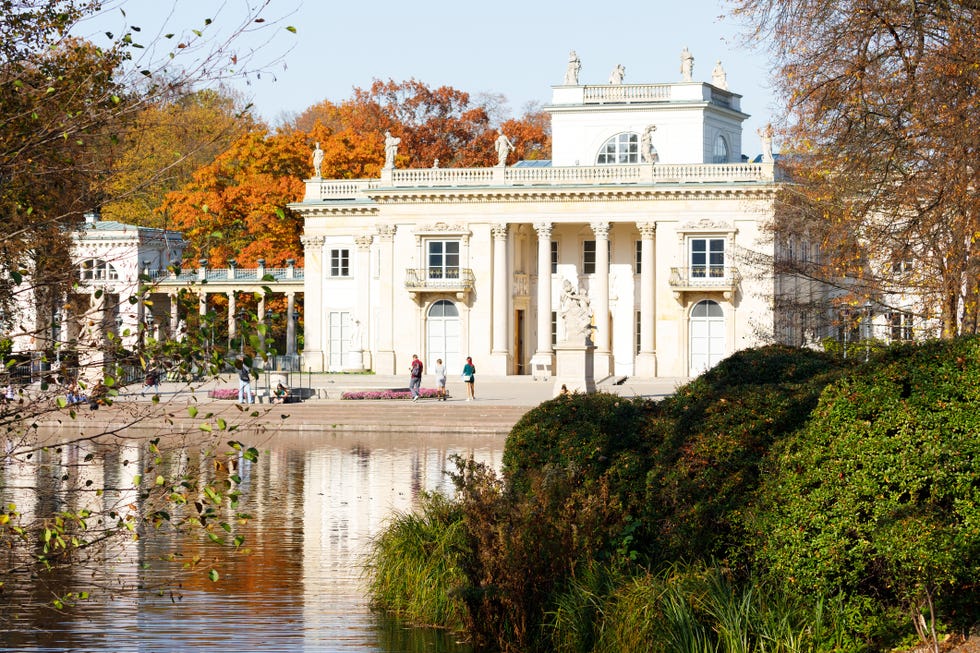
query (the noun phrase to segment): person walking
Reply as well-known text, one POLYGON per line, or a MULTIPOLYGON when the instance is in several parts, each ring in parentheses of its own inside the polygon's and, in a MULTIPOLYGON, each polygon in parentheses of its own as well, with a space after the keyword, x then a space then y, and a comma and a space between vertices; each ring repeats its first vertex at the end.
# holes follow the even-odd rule
POLYGON ((438 399, 443 401, 447 400, 448 396, 446 387, 447 379, 446 367, 443 363, 442 359, 437 359, 435 368, 434 369, 437 385, 438 399))
POLYGON ((250 404, 254 403, 254 398, 252 390, 250 369, 243 359, 239 359, 238 373, 239 377, 239 381, 238 402, 250 404))
POLYGON ((420 385, 424 367, 417 354, 413 354, 413 358, 410 367, 410 382, 409 387, 412 397, 412 401, 418 401, 420 394, 420 385))
POLYGON ((474 387, 475 383, 475 366, 472 361, 472 357, 467 357, 462 373, 462 379, 466 387, 467 395, 467 401, 471 401, 475 399, 475 391, 474 387))

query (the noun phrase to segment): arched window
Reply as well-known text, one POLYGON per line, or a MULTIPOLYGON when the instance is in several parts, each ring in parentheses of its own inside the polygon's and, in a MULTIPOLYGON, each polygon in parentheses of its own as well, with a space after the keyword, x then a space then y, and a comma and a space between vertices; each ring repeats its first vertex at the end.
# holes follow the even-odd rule
POLYGON ((719 135, 716 140, 713 155, 713 163, 727 163, 729 160, 729 150, 727 142, 723 136, 719 135))
POLYGON ((639 135, 635 133, 621 133, 610 138, 602 145, 597 158, 597 165, 630 164, 639 162, 639 135))
POLYGON ((104 260, 98 259, 89 259, 79 263, 78 274, 78 279, 82 281, 103 281, 118 280, 119 276, 113 265, 104 260))

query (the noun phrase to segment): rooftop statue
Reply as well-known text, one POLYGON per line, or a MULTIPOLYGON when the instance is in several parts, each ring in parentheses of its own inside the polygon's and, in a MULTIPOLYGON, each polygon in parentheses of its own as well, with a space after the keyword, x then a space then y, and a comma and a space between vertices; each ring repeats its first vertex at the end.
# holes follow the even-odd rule
POLYGON ((393 137, 387 129, 385 132, 385 141, 384 145, 385 149, 385 158, 384 169, 393 169, 398 146, 401 142, 401 138, 393 137))
POLYGON ((625 76, 625 68, 622 64, 618 64, 613 70, 610 76, 609 80, 609 84, 622 84, 625 76))
POLYGON ((760 137, 762 145, 762 161, 765 163, 771 163, 774 161, 772 144, 774 130, 771 123, 767 123, 765 127, 758 130, 757 132, 760 137))
POLYGON ((693 81, 693 76, 694 58, 693 56, 686 46, 685 46, 680 56, 681 61, 680 72, 682 73, 683 81, 693 81))
POLYGON ((641 136, 640 143, 640 152, 641 158, 644 163, 656 163, 658 159, 658 155, 652 143, 652 135, 657 129, 655 125, 648 125, 641 136))
POLYGON ((728 90, 727 77, 720 60, 718 59, 712 73, 712 84, 716 87, 724 90, 728 90))
POLYGON ((581 68, 581 63, 574 49, 569 54, 567 67, 564 79, 564 85, 578 85, 578 79, 581 68))
POLYGON ((316 142, 312 155, 312 159, 314 170, 314 178, 322 178, 321 172, 322 164, 324 157, 324 153, 320 146, 319 142, 316 142))
POLYGON ((515 149, 514 145, 507 136, 503 133, 502 129, 498 129, 498 136, 495 142, 495 148, 498 158, 497 166, 502 167, 506 165, 506 161, 509 153, 515 149))

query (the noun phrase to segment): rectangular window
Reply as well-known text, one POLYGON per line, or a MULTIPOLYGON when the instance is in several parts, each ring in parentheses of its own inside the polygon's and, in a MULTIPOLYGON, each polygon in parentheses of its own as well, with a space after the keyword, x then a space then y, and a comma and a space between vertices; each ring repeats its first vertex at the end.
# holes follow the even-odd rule
POLYGON ((453 241, 433 240, 427 242, 427 278, 431 280, 448 279, 460 279, 460 241, 453 241))
POLYGON ((551 274, 557 274, 558 262, 559 261, 558 254, 559 249, 557 241, 550 241, 551 265, 551 274))
POLYGON ((635 311, 635 354, 638 355, 641 350, 641 315, 640 311, 635 311))
POLYGON ((905 342, 913 340, 913 318, 912 314, 901 312, 888 313, 888 321, 890 329, 890 339, 894 342, 905 342))
POLYGON ((558 322, 557 317, 558 313, 555 311, 551 311, 551 343, 553 348, 557 342, 557 324, 558 322))
POLYGON ((692 278, 723 278, 725 273, 725 238, 691 238, 690 243, 690 272, 692 278))
POLYGON ((642 274, 642 240, 635 241, 635 267, 634 274, 642 274))
POLYGON ((350 276, 349 260, 350 258, 350 250, 345 248, 330 249, 330 257, 329 276, 334 277, 346 277, 350 276))
POLYGON ((583 242, 583 274, 595 274, 596 258, 596 240, 587 240, 583 242))

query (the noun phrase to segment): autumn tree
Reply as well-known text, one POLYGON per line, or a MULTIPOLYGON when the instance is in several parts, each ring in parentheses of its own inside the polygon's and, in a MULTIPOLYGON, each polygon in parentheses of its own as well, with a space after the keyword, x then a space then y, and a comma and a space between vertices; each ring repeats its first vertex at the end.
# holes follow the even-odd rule
MULTIPOLYGON (((119 402, 123 378, 115 364, 89 369, 96 381, 81 390, 93 400, 83 408, 108 413, 104 422, 90 422, 85 430, 75 427, 79 406, 67 406, 63 383, 69 370, 55 366, 64 352, 44 340, 53 333, 53 315, 64 305, 66 294, 75 284, 70 255, 72 230, 87 212, 128 193, 128 183, 113 177, 127 167, 123 153, 134 141, 145 107, 162 107, 196 88, 255 73, 256 65, 236 51, 235 38, 255 28, 271 0, 249 3, 244 16, 205 19, 202 24, 176 29, 162 25, 144 33, 137 25, 127 25, 96 40, 81 38, 82 22, 103 10, 101 0, 0 0, 0 299, 0 351, 5 373, 13 367, 8 337, 19 332, 37 336, 39 352, 33 352, 33 385, 15 384, 15 397, 0 406, 0 465, 5 471, 0 480, 0 542, 5 553, 0 570, 5 592, 13 577, 42 587, 54 576, 87 563, 112 568, 111 544, 155 528, 206 528, 208 538, 225 543, 222 526, 210 519, 233 505, 234 474, 211 480, 191 469, 162 470, 157 462, 179 447, 179 437, 210 432, 227 434, 237 426, 210 415, 179 424, 154 402, 119 402), (69 450, 76 458, 56 489, 57 497, 24 506, 9 474, 24 471, 46 456, 58 457, 69 450), (128 447, 140 448, 142 472, 153 473, 111 488, 85 447, 128 447), (21 324, 12 309, 30 305, 38 308, 37 325, 21 324), (154 427, 171 437, 167 442, 142 440, 154 427), (83 493, 101 499, 81 508, 71 500, 83 493), (151 430, 134 435, 127 428, 140 423, 151 430), (160 34, 146 42, 143 33, 160 34)), ((179 342, 146 342, 143 354, 165 356, 179 379, 207 378, 220 371, 221 357, 205 347, 201 335, 193 332, 179 342)), ((252 459, 258 453, 228 437, 231 457, 216 442, 202 447, 201 459, 224 469, 243 454, 252 459)), ((143 158, 145 179, 162 179, 174 158, 143 158)), ((65 607, 66 596, 48 596, 56 610, 65 607)), ((12 377, 0 374, 4 386, 12 377)))
POLYGON ((160 228, 171 228, 166 213, 159 210, 167 193, 177 190, 190 181, 195 171, 211 163, 255 123, 238 94, 229 90, 201 89, 164 98, 141 109, 121 136, 109 176, 104 185, 104 192, 111 199, 101 207, 103 218, 130 224, 160 228))
MULTIPOLYGON (((494 101, 493 108, 473 101, 468 93, 449 87, 431 88, 419 81, 413 79, 401 82, 375 80, 369 89, 355 89, 353 97, 339 104, 325 102, 312 106, 289 123, 290 127, 308 132, 311 139, 319 140, 325 152, 324 176, 339 178, 377 177, 384 160, 383 135, 386 130, 401 138, 396 165, 401 168, 430 168, 437 159, 440 167, 474 167, 495 165, 496 161, 493 143, 496 137, 496 127, 491 120, 491 114, 500 115, 499 98, 483 98, 484 102, 494 101)), ((550 129, 546 114, 533 110, 522 118, 504 120, 500 125, 516 144, 515 158, 546 158, 550 153, 550 129)))
POLYGON ((755 24, 755 37, 768 43, 776 65, 775 83, 786 104, 783 160, 790 182, 779 207, 776 227, 782 237, 817 245, 820 254, 783 260, 781 270, 836 286, 840 301, 851 306, 868 302, 882 310, 906 310, 910 296, 918 318, 938 325, 943 338, 977 330, 978 307, 980 200, 976 194, 980 172, 976 162, 980 148, 980 67, 980 7, 974 2, 947 0, 925 3, 912 0, 734 0, 735 13, 755 24))
POLYGON ((309 173, 309 152, 304 133, 283 131, 272 133, 257 127, 241 136, 212 162, 196 171, 191 182, 168 195, 161 210, 169 215, 172 227, 181 231, 191 244, 185 254, 190 260, 207 259, 212 267, 224 267, 231 258, 244 265, 253 265, 262 257, 270 267, 283 267, 287 258, 302 262, 302 250, 299 238, 302 231, 302 220, 287 208, 287 204, 303 197, 303 180, 309 173))

